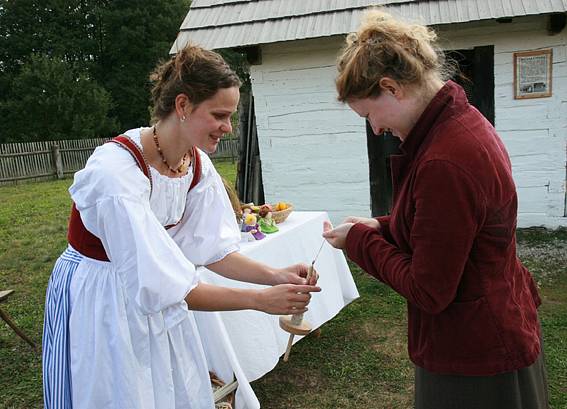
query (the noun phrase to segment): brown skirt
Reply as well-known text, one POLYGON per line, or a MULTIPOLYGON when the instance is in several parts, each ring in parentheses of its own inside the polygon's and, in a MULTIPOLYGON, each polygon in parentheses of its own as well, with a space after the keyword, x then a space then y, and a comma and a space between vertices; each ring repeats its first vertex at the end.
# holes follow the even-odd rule
POLYGON ((415 409, 549 409, 549 404, 546 372, 544 363, 543 352, 537 359, 531 366, 507 373, 491 376, 477 376, 441 375, 432 373, 416 365, 415 372, 415 409))

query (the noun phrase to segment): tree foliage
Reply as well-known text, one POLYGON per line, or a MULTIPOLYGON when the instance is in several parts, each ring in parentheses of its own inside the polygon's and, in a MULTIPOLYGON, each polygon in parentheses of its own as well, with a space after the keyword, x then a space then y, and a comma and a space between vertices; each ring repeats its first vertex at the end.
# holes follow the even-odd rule
POLYGON ((0 123, 3 130, 10 130, 4 136, 4 142, 13 142, 89 138, 107 134, 116 128, 116 121, 106 115, 111 110, 111 98, 110 93, 93 80, 82 73, 73 69, 73 65, 61 60, 43 55, 33 55, 23 66, 12 82, 11 98, 0 102, 0 123))
POLYGON ((0 142, 36 139, 86 138, 96 136, 110 136, 127 128, 146 124, 149 119, 149 73, 160 59, 166 58, 182 21, 189 7, 190 0, 57 0, 0 0, 0 138, 0 142))

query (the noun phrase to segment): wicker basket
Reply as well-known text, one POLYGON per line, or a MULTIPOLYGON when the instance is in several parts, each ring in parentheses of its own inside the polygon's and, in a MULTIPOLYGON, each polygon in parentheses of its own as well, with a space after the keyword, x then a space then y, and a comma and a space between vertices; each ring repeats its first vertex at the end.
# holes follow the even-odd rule
MULTIPOLYGON (((284 222, 293 210, 293 205, 290 203, 286 203, 288 207, 284 210, 276 211, 272 211, 272 217, 276 224, 278 224, 284 222)), ((275 204, 271 207, 275 208, 275 204)))

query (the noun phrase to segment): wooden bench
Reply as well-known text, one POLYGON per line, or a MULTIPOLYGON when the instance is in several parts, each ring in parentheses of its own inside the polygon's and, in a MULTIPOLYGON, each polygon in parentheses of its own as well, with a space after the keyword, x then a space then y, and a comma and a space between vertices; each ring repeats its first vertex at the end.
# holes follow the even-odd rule
MULTIPOLYGON (((0 307, 0 317, 14 330, 16 334, 31 346, 36 351, 36 346, 34 342, 19 329, 11 319, 9 315, 0 307)), ((14 290, 4 290, 0 292, 0 302, 4 301, 6 298, 14 292, 14 290)))

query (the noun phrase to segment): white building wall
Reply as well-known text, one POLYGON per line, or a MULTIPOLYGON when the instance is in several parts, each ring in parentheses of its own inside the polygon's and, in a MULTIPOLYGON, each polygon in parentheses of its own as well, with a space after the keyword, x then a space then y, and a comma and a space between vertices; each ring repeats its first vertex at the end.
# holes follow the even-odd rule
MULTIPOLYGON (((251 68, 266 201, 290 200, 300 210, 328 210, 334 223, 349 215, 370 215, 370 201, 366 137, 364 121, 337 100, 334 85, 336 56, 342 44, 342 37, 271 44, 262 47, 262 64, 251 68)), ((519 197, 519 227, 542 225, 549 227, 567 225, 566 211, 567 91, 567 29, 557 36, 547 36, 545 16, 514 19, 512 24, 498 24, 494 22, 481 22, 441 27, 439 31, 443 46, 448 49, 463 49, 486 45, 495 45, 495 115, 496 127, 510 154, 519 197), (513 52, 553 47, 553 96, 549 98, 513 100, 513 52)))
POLYGON ((365 125, 364 121, 336 99, 334 80, 336 73, 335 60, 343 38, 329 38, 325 39, 280 43, 262 47, 262 64, 250 67, 255 106, 266 202, 289 201, 299 210, 327 210, 333 222, 339 222, 348 215, 370 215, 370 197, 365 125))
POLYGON ((457 26, 442 27, 439 31, 443 46, 448 49, 463 49, 487 45, 494 45, 495 81, 495 125, 509 152, 513 166, 513 172, 519 197, 518 223, 520 227, 537 226, 541 225, 554 228, 562 225, 567 227, 566 208, 567 116, 567 28, 557 35, 551 36, 547 34, 546 26, 547 16, 536 16, 525 18, 517 18, 508 24, 500 24, 493 22, 480 22, 457 26), (552 48, 553 52, 552 83, 553 96, 546 98, 514 100, 513 77, 513 52, 536 50, 552 48))

